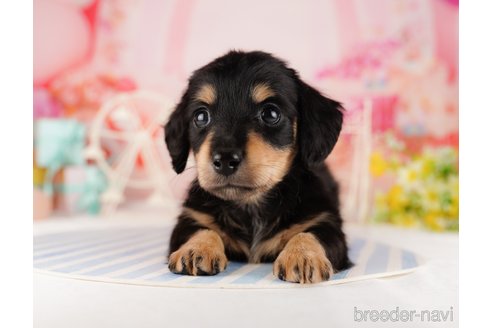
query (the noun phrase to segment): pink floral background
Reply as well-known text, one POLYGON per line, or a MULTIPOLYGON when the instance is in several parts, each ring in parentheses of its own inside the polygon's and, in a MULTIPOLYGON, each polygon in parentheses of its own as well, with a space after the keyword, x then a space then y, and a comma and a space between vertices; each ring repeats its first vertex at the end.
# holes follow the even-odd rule
POLYGON ((264 0, 235 1, 216 0, 34 0, 34 118, 55 117, 73 117, 89 124, 95 112, 106 99, 118 93, 138 89, 155 91, 177 101, 186 84, 187 77, 195 69, 231 49, 260 50, 270 52, 288 61, 306 81, 349 106, 363 99, 371 99, 373 108, 371 130, 374 137, 373 155, 387 154, 388 146, 388 135, 404 145, 404 156, 418 155, 428 147, 449 147, 458 151, 458 0, 308 0, 304 1, 264 0))
POLYGON ((162 92, 174 99, 178 99, 190 72, 230 49, 259 49, 273 53, 285 59, 301 73, 302 77, 328 94, 345 96, 372 90, 398 93, 402 98, 389 122, 381 122, 385 127, 395 125, 405 134, 427 134, 438 139, 449 136, 457 131, 458 31, 458 1, 442 0, 421 1, 417 0, 312 0, 297 2, 251 0, 235 2, 223 0, 182 0, 178 1, 134 0, 34 0, 34 84, 36 103, 35 116, 72 114, 84 107, 76 102, 96 102, 110 90, 124 90, 138 87, 162 92))

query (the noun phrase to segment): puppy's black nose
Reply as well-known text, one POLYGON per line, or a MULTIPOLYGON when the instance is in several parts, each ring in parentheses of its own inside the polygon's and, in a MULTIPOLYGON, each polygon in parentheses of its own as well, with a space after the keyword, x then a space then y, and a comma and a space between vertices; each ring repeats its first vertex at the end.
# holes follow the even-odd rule
POLYGON ((212 158, 212 163, 215 170, 218 173, 225 176, 228 176, 234 173, 238 168, 241 162, 242 158, 240 152, 236 151, 219 151, 213 153, 212 158))

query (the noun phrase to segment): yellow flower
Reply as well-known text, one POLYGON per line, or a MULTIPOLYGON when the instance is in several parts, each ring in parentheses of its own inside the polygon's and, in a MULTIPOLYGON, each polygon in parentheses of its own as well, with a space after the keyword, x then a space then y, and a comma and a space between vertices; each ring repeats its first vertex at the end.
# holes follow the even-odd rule
POLYGON ((443 230, 443 227, 441 223, 440 222, 440 218, 438 214, 433 212, 430 212, 425 215, 424 220, 425 225, 430 228, 430 229, 435 231, 439 231, 443 230))
POLYGON ((408 214, 402 214, 401 219, 401 224, 406 227, 411 227, 416 226, 416 225, 418 221, 415 217, 415 216, 408 214))
POLYGON ((427 190, 427 197, 430 202, 436 202, 440 199, 437 197, 439 197, 438 193, 434 190, 427 190))
POLYGON ((47 169, 43 168, 37 166, 33 166, 33 178, 34 186, 41 186, 44 182, 47 169))
POLYGON ((397 181, 404 186, 412 186, 416 184, 414 183, 421 181, 421 179, 419 179, 419 175, 420 167, 417 165, 411 165, 413 166, 402 167, 397 170, 397 181))
POLYGON ((459 206, 457 202, 453 202, 449 208, 448 210, 448 214, 451 219, 455 219, 457 220, 459 216, 459 206))
POLYGON ((403 198, 402 196, 403 192, 403 188, 399 185, 393 185, 389 191, 387 195, 387 199, 389 208, 393 210, 398 210, 401 206, 403 203, 403 198))
POLYGON ((387 169, 388 165, 384 158, 383 157, 380 152, 375 152, 371 154, 370 163, 370 171, 373 176, 378 177, 384 174, 384 173, 387 169))
POLYGON ((408 175, 407 177, 410 182, 412 182, 416 180, 418 175, 417 176, 417 171, 413 169, 411 169, 408 171, 408 175))
POLYGON ((422 172, 422 173, 424 177, 428 177, 434 172, 435 168, 435 163, 433 159, 426 157, 423 159, 422 172))
POLYGON ((378 177, 389 171, 393 172, 395 182, 386 193, 377 196, 375 200, 375 213, 379 222, 387 222, 404 226, 423 226, 433 231, 459 230, 459 187, 456 149, 442 148, 440 149, 429 149, 418 155, 400 160, 396 157, 383 158, 382 152, 375 152, 371 154, 370 168, 372 175, 378 177))
POLYGON ((392 213, 389 217, 389 222, 398 225, 406 227, 413 227, 417 225, 418 221, 415 216, 412 215, 408 213, 401 212, 399 213, 392 213))

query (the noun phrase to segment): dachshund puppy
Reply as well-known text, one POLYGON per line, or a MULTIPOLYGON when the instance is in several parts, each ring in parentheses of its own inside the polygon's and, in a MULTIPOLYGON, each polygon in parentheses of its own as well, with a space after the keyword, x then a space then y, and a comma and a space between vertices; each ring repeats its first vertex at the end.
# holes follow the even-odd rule
POLYGON ((251 263, 274 262, 273 274, 282 280, 301 283, 313 283, 328 280, 335 272, 350 267, 339 208, 338 186, 323 162, 336 144, 341 128, 343 117, 340 103, 325 97, 301 80, 296 72, 280 60, 267 53, 232 51, 194 72, 189 81, 188 87, 165 127, 165 140, 171 157, 174 170, 179 174, 185 169, 189 152, 193 152, 196 162, 197 178, 192 184, 170 241, 169 269, 174 273, 193 275, 214 275, 224 270, 228 261, 246 261, 251 263))

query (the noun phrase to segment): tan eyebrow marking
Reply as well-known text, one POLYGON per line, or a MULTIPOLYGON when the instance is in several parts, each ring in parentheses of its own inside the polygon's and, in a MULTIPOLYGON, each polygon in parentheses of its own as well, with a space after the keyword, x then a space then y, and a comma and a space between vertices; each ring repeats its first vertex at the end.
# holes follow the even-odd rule
POLYGON ((265 100, 270 97, 274 96, 275 94, 273 90, 266 84, 264 83, 260 83, 256 85, 255 85, 252 91, 252 97, 254 101, 254 102, 259 103, 265 100))
POLYGON ((203 102, 209 105, 213 104, 215 102, 216 98, 216 92, 214 87, 210 84, 204 84, 204 85, 200 87, 194 98, 195 100, 203 102))

